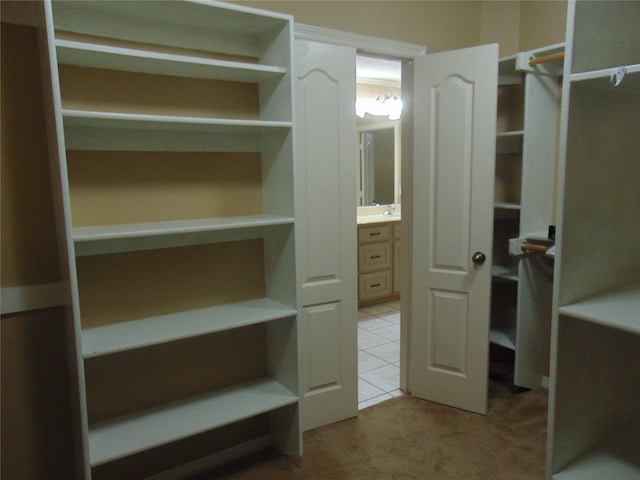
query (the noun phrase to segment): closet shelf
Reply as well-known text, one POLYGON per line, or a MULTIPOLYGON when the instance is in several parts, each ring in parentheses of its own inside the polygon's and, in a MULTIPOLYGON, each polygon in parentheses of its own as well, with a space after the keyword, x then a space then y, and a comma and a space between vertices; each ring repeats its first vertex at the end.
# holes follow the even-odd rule
POLYGON ((544 231, 524 233, 526 234, 521 236, 527 240, 532 240, 542 242, 548 242, 552 243, 555 241, 549 238, 549 233, 550 232, 542 230, 544 231))
POLYGON ((247 383, 199 396, 159 408, 124 417, 90 427, 89 435, 90 453, 90 462, 93 467, 197 434, 297 403, 299 399, 276 380, 265 378, 247 383))
POLYGON ((266 138, 278 141, 291 133, 292 121, 215 118, 91 111, 63 109, 66 147, 70 150, 168 151, 187 152, 193 151, 242 152, 261 152, 266 138))
POLYGON ((584 320, 609 327, 640 335, 640 282, 594 296, 572 304, 560 307, 559 312, 564 315, 584 320))
POLYGON ((131 1, 92 1, 79 5, 79 2, 53 2, 53 10, 56 30, 109 38, 115 38, 133 42, 141 42, 211 52, 224 52, 230 54, 259 58, 274 40, 274 34, 287 25, 289 17, 278 13, 260 14, 248 7, 232 5, 227 3, 207 1, 171 2, 156 2, 151 9, 147 2, 131 1))
POLYGON ((524 136, 524 130, 517 130, 513 131, 510 131, 500 132, 496 134, 497 139, 513 138, 517 138, 522 139, 524 136))
POLYGON ((144 114, 63 109, 62 111, 65 127, 114 128, 144 130, 166 130, 175 131, 200 132, 240 133, 247 131, 257 133, 270 131, 274 129, 291 129, 292 121, 254 120, 183 116, 144 114))
POLYGON ((497 265, 492 265, 492 275, 493 277, 511 281, 518 281, 518 275, 517 266, 510 267, 497 265))
POLYGON ((498 209, 509 210, 520 210, 521 208, 520 204, 509 202, 495 202, 494 204, 494 208, 498 209))
POLYGON ((521 130, 517 131, 510 131, 498 133, 496 136, 496 153, 501 154, 521 154, 522 152, 524 135, 524 131, 521 130))
POLYGON ((251 83, 259 83, 269 79, 282 77, 286 73, 286 69, 281 67, 251 63, 211 59, 192 56, 150 51, 140 49, 117 47, 86 42, 58 39, 56 43, 59 64, 142 73, 178 76, 194 78, 222 80, 251 83))
POLYGON ((640 442, 638 434, 640 423, 636 422, 629 425, 581 456, 566 467, 560 472, 552 475, 553 480, 617 479, 632 479, 640 477, 640 442))
POLYGON ((83 355, 85 359, 149 346, 188 338, 290 317, 295 317, 297 311, 268 298, 261 298, 229 304, 124 322, 82 330, 82 343, 83 355))
POLYGON ((75 243, 127 238, 137 238, 158 235, 172 235, 245 228, 290 224, 294 224, 294 218, 290 217, 267 215, 221 217, 187 220, 153 222, 149 223, 127 224, 102 226, 78 227, 72 230, 75 243))
POLYGON ((498 345, 511 350, 516 350, 516 329, 500 328, 491 327, 490 332, 489 339, 491 343, 498 345))
POLYGON ((187 220, 99 226, 78 227, 73 229, 73 238, 77 256, 82 256, 150 249, 220 242, 243 239, 263 237, 265 228, 293 225, 295 220, 293 217, 269 215, 246 216, 221 217, 187 220))
POLYGON ((599 88, 606 88, 632 91, 637 93, 640 92, 640 64, 634 64, 632 65, 625 65, 626 73, 619 86, 613 86, 610 81, 611 75, 615 73, 619 67, 616 67, 598 70, 571 74, 570 79, 572 83, 579 83, 599 88))
POLYGON ((523 83, 523 76, 521 72, 517 71, 516 66, 516 54, 501 58, 499 62, 498 81, 498 86, 519 85, 523 83))

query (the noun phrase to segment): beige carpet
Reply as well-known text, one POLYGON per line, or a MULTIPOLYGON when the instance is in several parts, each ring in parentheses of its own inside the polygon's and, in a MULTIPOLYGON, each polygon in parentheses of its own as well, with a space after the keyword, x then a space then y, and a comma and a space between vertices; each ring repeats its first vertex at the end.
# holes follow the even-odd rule
POLYGON ((358 417, 304 433, 304 454, 302 458, 288 458, 273 452, 264 452, 196 477, 200 480, 219 478, 240 479, 430 479, 515 480, 544 479, 547 406, 547 392, 541 389, 513 395, 506 387, 490 381, 489 411, 486 417, 406 396, 397 398, 360 411, 358 417))

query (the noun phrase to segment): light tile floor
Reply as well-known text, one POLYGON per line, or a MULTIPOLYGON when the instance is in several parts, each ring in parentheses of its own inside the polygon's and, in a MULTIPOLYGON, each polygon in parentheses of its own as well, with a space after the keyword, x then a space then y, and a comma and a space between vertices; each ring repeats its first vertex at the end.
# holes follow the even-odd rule
POLYGON ((404 394, 399 388, 400 380, 400 305, 399 301, 395 301, 361 308, 358 313, 358 393, 359 409, 367 407, 404 394))

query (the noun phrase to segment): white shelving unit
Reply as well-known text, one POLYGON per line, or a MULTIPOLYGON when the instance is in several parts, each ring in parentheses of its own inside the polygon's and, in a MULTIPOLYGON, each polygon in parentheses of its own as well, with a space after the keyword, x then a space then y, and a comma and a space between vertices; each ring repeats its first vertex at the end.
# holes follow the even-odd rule
POLYGON ((70 320, 72 369, 76 380, 79 478, 185 477, 215 464, 269 445, 289 454, 300 455, 302 437, 299 423, 298 306, 296 284, 292 81, 292 19, 288 16, 211 1, 160 2, 108 1, 45 2, 55 137, 56 169, 59 173, 61 224, 67 246, 73 313, 70 320), (202 203, 189 200, 191 190, 198 190, 202 203))
POLYGON ((514 358, 513 382, 517 387, 540 388, 548 369, 552 276, 548 274, 552 268, 551 261, 539 254, 526 253, 518 249, 515 253, 510 245, 531 242, 549 246, 553 243, 547 236, 548 226, 554 223, 553 204, 555 176, 557 127, 560 92, 561 59, 530 66, 529 59, 561 53, 565 45, 559 44, 520 53, 501 59, 499 66, 498 118, 496 145, 496 191, 495 196, 492 309, 491 343, 512 351, 514 358))
POLYGON ((552 367, 548 447, 547 478, 560 480, 606 478, 635 479, 640 477, 640 257, 640 75, 640 32, 637 27, 640 20, 640 4, 636 2, 572 2, 568 3, 567 54, 563 87, 559 211, 553 312, 552 367), (612 77, 623 66, 627 71, 619 83, 612 77))

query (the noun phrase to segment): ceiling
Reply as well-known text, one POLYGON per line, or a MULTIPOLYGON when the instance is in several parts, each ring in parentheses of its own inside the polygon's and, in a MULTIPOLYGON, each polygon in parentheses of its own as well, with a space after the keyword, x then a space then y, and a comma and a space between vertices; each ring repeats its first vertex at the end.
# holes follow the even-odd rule
POLYGON ((356 58, 356 75, 358 83, 365 83, 378 85, 395 86, 400 87, 401 79, 401 62, 398 60, 392 60, 358 55, 356 58))

